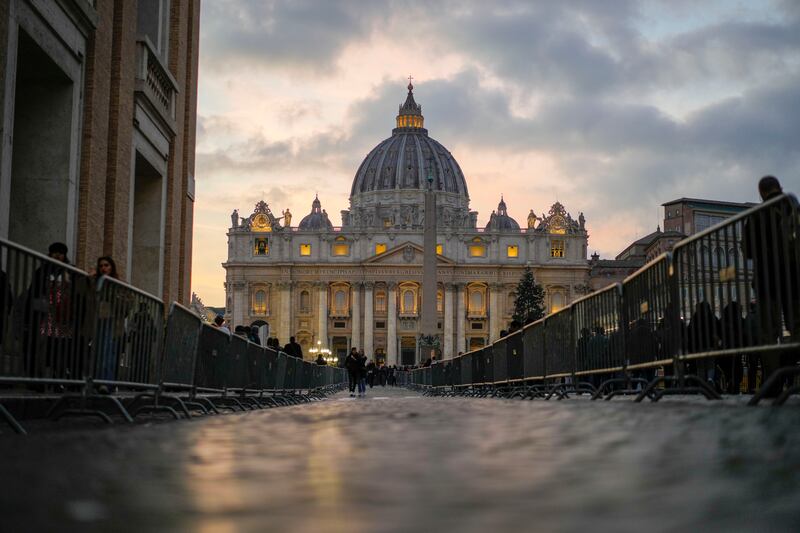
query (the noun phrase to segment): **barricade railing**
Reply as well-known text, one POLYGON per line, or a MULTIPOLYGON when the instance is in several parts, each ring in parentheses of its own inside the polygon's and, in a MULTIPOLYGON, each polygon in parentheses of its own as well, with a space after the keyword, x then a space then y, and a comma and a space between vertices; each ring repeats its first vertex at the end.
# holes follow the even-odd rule
MULTIPOLYGON (((228 396, 229 392, 244 396, 279 390, 305 391, 304 399, 321 388, 341 386, 344 376, 342 369, 317 370, 311 363, 293 359, 290 366, 274 352, 204 323, 190 310, 173 302, 166 318, 163 304, 158 298, 118 280, 102 276, 97 279, 67 264, 0 238, 0 417, 22 434, 24 429, 1 402, 10 399, 44 398, 53 399, 48 414, 55 418, 71 414, 96 415, 111 423, 107 406, 128 421, 139 412, 165 410, 177 416, 179 411, 189 417, 191 408, 206 412, 217 409, 207 398, 228 396)), ((247 405, 262 405, 250 398, 247 405)))
POLYGON ((792 393, 800 392, 800 385, 788 381, 800 372, 800 210, 795 196, 782 194, 678 243, 672 252, 659 256, 623 281, 592 294, 481 349, 474 350, 453 360, 451 371, 453 387, 463 392, 487 385, 495 386, 518 382, 533 388, 536 383, 565 386, 573 391, 596 390, 595 398, 604 393, 637 393, 637 402, 647 396, 655 399, 672 392, 700 392, 711 398, 719 397, 717 392, 754 391, 758 364, 769 378, 754 397, 753 404, 765 393, 781 394, 776 403, 781 403, 792 393), (514 351, 522 355, 519 364, 511 355, 514 351), (622 389, 604 390, 621 383, 622 389))

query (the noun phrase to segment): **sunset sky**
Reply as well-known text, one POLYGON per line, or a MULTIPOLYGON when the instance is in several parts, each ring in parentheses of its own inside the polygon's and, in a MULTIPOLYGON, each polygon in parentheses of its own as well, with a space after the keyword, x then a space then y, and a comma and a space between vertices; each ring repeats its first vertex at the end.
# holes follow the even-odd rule
POLYGON ((472 208, 479 211, 479 226, 484 226, 503 193, 511 215, 523 225, 530 208, 541 214, 558 199, 575 218, 583 211, 589 233, 589 251, 610 259, 636 238, 652 232, 664 217, 660 204, 682 196, 755 202, 757 178, 769 172, 778 176, 789 191, 800 193, 800 1, 779 1, 510 1, 474 2, 205 0, 202 4, 193 270, 193 288, 207 305, 223 305, 227 230, 234 207, 247 217, 257 201, 264 199, 275 213, 290 207, 296 224, 309 211, 316 192, 335 225, 340 225, 356 169, 369 150, 391 134, 398 105, 404 101, 410 74, 429 134, 452 152, 467 178, 472 208))

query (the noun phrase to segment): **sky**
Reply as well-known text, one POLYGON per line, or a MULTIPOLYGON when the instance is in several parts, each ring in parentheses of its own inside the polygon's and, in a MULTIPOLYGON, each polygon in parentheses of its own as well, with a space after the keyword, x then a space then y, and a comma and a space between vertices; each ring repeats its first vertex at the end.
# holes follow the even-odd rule
MULTIPOLYGON (((297 222, 310 211, 315 193, 331 215, 348 208, 351 183, 359 164, 373 147, 389 136, 411 75, 429 134, 451 151, 463 170, 479 225, 484 226, 503 193, 511 215, 524 226, 530 208, 540 215, 558 200, 576 218, 583 211, 589 235, 589 251, 611 259, 635 239, 651 232, 663 221, 663 203, 681 197, 757 202, 756 180, 767 173, 779 176, 786 190, 800 194, 800 0, 671 0, 640 2, 622 0, 480 1, 215 0, 202 2, 192 286, 207 306, 223 304, 228 227, 233 209, 247 217, 262 198, 276 214, 289 207, 297 222)), ((335 226, 342 223, 339 214, 331 217, 335 226)))

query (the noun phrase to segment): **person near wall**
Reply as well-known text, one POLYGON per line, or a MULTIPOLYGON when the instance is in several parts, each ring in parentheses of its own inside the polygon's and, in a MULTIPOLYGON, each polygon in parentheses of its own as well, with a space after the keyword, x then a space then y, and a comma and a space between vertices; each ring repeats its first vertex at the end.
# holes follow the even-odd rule
POLYGON ((284 352, 293 357, 301 359, 303 358, 303 353, 301 345, 297 343, 294 336, 290 336, 289 343, 286 344, 283 350, 284 352))
POLYGON ((350 397, 355 397, 356 388, 359 380, 360 368, 360 359, 357 348, 353 347, 345 360, 344 364, 348 373, 350 397))

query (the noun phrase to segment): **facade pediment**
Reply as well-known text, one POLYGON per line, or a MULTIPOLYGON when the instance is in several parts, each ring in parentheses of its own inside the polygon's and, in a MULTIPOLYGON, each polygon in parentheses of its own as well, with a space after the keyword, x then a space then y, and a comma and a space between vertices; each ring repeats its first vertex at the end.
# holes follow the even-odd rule
MULTIPOLYGON (((424 251, 422 247, 412 242, 407 241, 380 254, 373 256, 365 261, 364 264, 383 265, 417 265, 421 266, 423 262, 424 251)), ((453 265, 455 262, 441 255, 437 255, 437 265, 453 265)))

